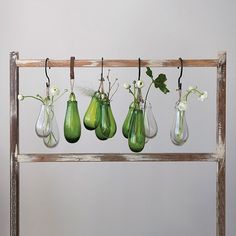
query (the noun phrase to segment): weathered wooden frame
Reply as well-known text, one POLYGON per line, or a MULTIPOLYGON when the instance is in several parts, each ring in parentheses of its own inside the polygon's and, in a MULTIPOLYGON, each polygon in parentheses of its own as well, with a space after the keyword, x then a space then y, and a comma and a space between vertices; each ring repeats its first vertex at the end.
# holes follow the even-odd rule
MULTIPOLYGON (((216 100, 217 112, 216 117, 217 121, 216 132, 216 143, 217 147, 215 153, 159 153, 123 154, 117 153, 81 154, 77 153, 73 154, 66 153, 52 154, 24 154, 19 152, 19 106, 17 97, 19 92, 19 67, 44 67, 45 60, 25 60, 19 59, 19 52, 11 52, 10 55, 10 236, 20 236, 20 203, 19 199, 20 183, 19 179, 20 169, 20 164, 27 162, 113 162, 143 162, 147 161, 152 162, 185 162, 189 161, 194 162, 214 162, 217 164, 216 179, 216 236, 225 236, 225 182, 226 160, 226 52, 219 53, 217 59, 205 59, 183 60, 183 67, 215 67, 217 70, 217 83, 216 100)), ((176 58, 175 60, 141 60, 141 67, 151 66, 152 67, 178 67, 180 63, 176 58)), ((104 67, 138 67, 138 61, 136 60, 104 60, 104 67)), ((75 67, 101 67, 101 61, 99 60, 75 60, 75 67)), ((48 66, 53 67, 70 67, 70 60, 48 60, 48 66)))

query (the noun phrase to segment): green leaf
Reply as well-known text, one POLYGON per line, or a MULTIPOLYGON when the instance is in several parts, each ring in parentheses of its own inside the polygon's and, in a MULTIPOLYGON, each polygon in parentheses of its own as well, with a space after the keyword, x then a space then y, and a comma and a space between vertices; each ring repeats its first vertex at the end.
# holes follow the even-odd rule
POLYGON ((165 85, 164 83, 160 85, 159 88, 164 94, 168 94, 166 93, 170 92, 166 85, 166 83, 165 85))
POLYGON ((160 83, 164 83, 167 79, 165 74, 159 74, 157 78, 154 80, 158 80, 160 83))
POLYGON ((146 67, 147 70, 146 73, 150 78, 153 78, 152 69, 151 71, 150 67, 146 67))
POLYGON ((165 81, 167 81, 166 75, 164 74, 159 74, 159 76, 154 80, 154 84, 155 88, 158 88, 165 94, 169 92, 170 92, 165 83, 165 81))

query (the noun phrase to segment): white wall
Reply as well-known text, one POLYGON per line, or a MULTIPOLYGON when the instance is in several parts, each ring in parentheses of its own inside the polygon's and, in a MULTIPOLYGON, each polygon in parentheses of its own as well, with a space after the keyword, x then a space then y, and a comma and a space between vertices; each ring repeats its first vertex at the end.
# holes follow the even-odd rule
MULTIPOLYGON (((0 61, 1 87, 1 120, 0 124, 1 136, 0 148, 1 152, 0 171, 0 236, 9 235, 9 51, 18 50, 21 58, 68 58, 73 55, 79 58, 168 58, 216 58, 217 51, 226 50, 228 55, 227 84, 227 236, 234 236, 236 231, 234 220, 236 216, 235 154, 235 95, 234 90, 236 83, 234 78, 236 57, 235 1, 204 0, 198 1, 187 0, 177 1, 164 0, 86 1, 25 0, 19 1, 10 0, 1 2, 0 12, 1 46, 0 61)), ((185 235, 215 235, 215 164, 197 163, 85 163, 46 163, 42 164, 21 164, 21 235, 28 236, 48 235, 53 236, 77 235, 88 236, 112 236, 125 235, 129 236, 158 235, 172 236, 185 235)), ((173 107, 178 95, 175 92, 178 69, 154 69, 155 73, 164 72, 168 77, 168 84, 172 93, 166 96, 152 92, 151 96, 155 113, 158 118, 159 136, 147 145, 144 152, 182 152, 189 151, 198 152, 213 151, 215 147, 215 70, 197 69, 184 69, 183 84, 185 88, 189 85, 196 85, 209 92, 209 99, 203 104, 191 98, 188 119, 190 131, 190 141, 183 147, 174 147, 169 140, 169 130, 173 116, 173 107)), ((114 100, 113 107, 119 128, 117 135, 114 139, 104 143, 98 142, 91 133, 83 129, 80 143, 73 145, 66 144, 63 137, 63 122, 67 95, 56 105, 56 112, 61 134, 61 143, 53 152, 129 152, 126 141, 122 137, 120 128, 131 99, 121 87, 114 100)), ((20 126, 21 152, 48 152, 34 132, 34 125, 40 105, 36 102, 28 100, 20 104, 21 113, 20 126)), ((43 93, 45 78, 43 69, 20 69, 21 92, 25 94, 43 93)), ((77 85, 95 87, 100 73, 99 69, 76 69, 77 85)), ((53 83, 58 85, 61 89, 69 87, 68 77, 69 73, 67 69, 50 69, 50 73, 53 83)), ((131 81, 137 77, 137 69, 113 69, 112 75, 119 78, 121 86, 124 81, 131 81)), ((81 118, 90 99, 78 94, 81 118)))

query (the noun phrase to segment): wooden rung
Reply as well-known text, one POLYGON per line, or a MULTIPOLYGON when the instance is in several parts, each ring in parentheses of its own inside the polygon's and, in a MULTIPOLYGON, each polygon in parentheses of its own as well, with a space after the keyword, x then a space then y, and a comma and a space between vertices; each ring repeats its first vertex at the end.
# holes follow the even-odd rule
POLYGON ((50 154, 44 154, 38 153, 40 154, 34 153, 36 154, 21 154, 17 156, 17 161, 21 163, 34 162, 176 162, 180 161, 185 162, 189 161, 206 162, 218 162, 217 154, 211 153, 157 153, 135 154, 131 153, 127 154, 113 153, 103 153, 95 154, 97 153, 89 154, 85 153, 79 154, 66 153, 50 154))
MULTIPOLYGON (((219 59, 183 59, 183 66, 186 67, 217 67, 219 63, 219 59)), ((141 60, 141 67, 178 67, 180 66, 180 62, 177 58, 173 60, 141 60)), ((108 60, 104 60, 103 62, 103 66, 106 67, 138 67, 138 60, 129 60, 119 59, 121 60, 115 59, 110 59, 108 60)), ((45 65, 45 59, 17 59, 16 62, 17 67, 44 67, 45 65)), ((76 67, 101 67, 101 60, 75 60, 74 65, 76 67)), ((56 60, 50 59, 48 62, 48 66, 51 67, 70 67, 70 60, 56 60)))

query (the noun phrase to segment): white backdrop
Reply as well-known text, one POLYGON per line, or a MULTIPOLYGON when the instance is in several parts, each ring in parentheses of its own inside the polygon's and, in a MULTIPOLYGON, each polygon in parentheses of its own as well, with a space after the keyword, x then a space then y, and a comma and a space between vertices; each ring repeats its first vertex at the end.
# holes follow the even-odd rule
MULTIPOLYGON (((1 3, 0 12, 1 45, 0 62, 0 71, 2 84, 0 88, 1 104, 0 181, 0 235, 9 235, 9 51, 18 50, 21 58, 45 58, 64 59, 73 56, 77 58, 101 58, 110 59, 115 58, 132 59, 140 57, 153 59, 176 58, 215 58, 218 51, 227 50, 227 217, 227 236, 235 236, 236 198, 234 151, 235 129, 235 102, 234 88, 236 84, 235 79, 236 47, 235 10, 236 4, 233 0, 223 1, 204 0, 199 1, 185 0, 177 1, 165 0, 85 1, 25 0, 19 1, 9 0, 1 3)), ((210 163, 51 163, 21 164, 21 223, 21 235, 28 236, 66 236, 109 236, 123 235, 128 236, 158 235, 173 236, 183 235, 202 236, 215 235, 215 164, 210 163)), ((146 145, 144 152, 211 152, 215 150, 215 69, 184 69, 183 86, 196 85, 209 93, 209 98, 204 104, 191 97, 187 117, 191 137, 184 147, 176 147, 169 141, 169 131, 173 118, 174 106, 177 96, 175 90, 179 73, 177 68, 167 69, 154 69, 155 73, 166 73, 171 94, 165 96, 153 90, 150 97, 159 128, 158 136, 146 145)), ((20 103, 20 148, 22 152, 129 152, 127 141, 121 136, 121 127, 132 97, 121 87, 123 83, 137 78, 137 69, 133 68, 127 69, 112 69, 111 77, 119 79, 120 88, 112 104, 118 127, 117 134, 114 139, 104 142, 97 141, 93 133, 83 129, 81 139, 77 144, 72 145, 65 142, 63 135, 63 122, 68 94, 55 104, 57 117, 62 140, 57 148, 48 150, 34 133, 34 125, 40 107, 36 101, 28 100, 20 103)), ((24 94, 44 93, 45 76, 43 69, 20 69, 20 91, 24 94)), ((76 69, 76 85, 96 88, 100 69, 76 69)), ((65 69, 51 69, 49 73, 53 83, 62 89, 69 88, 69 71, 65 69)), ((89 102, 89 98, 82 95, 77 91, 81 120, 89 102)), ((142 69, 142 78, 145 82, 145 69, 142 69)))

